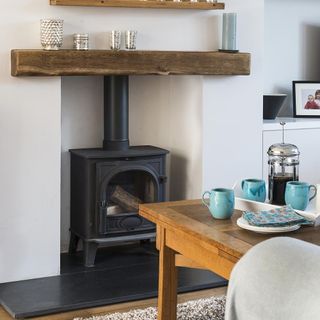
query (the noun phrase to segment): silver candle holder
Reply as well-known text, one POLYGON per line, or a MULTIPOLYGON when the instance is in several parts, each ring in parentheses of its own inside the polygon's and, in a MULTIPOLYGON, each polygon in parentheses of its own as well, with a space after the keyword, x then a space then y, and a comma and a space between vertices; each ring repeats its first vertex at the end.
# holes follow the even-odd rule
POLYGON ((78 50, 89 50, 89 35, 87 34, 74 34, 73 37, 73 49, 78 50))
POLYGON ((44 50, 58 50, 62 47, 63 39, 63 22, 65 22, 61 19, 41 19, 40 22, 40 36, 41 44, 44 50))
POLYGON ((110 33, 110 49, 113 50, 120 50, 121 46, 121 31, 117 30, 112 30, 110 33))
POLYGON ((125 33, 125 45, 126 49, 131 50, 135 50, 136 48, 137 31, 133 30, 127 30, 125 33))

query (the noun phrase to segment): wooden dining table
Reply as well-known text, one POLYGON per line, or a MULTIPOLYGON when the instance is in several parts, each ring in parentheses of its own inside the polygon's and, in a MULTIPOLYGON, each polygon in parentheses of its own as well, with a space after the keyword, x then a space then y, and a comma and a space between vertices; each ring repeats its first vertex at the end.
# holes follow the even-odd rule
POLYGON ((242 229, 236 225, 237 219, 241 216, 242 212, 235 210, 231 218, 226 220, 218 220, 213 218, 206 206, 202 205, 201 200, 188 200, 182 201, 147 204, 139 205, 139 214, 145 218, 155 223, 157 228, 156 246, 159 251, 158 319, 159 320, 175 320, 177 309, 177 271, 179 266, 204 269, 210 270, 226 279, 230 278, 231 271, 239 259, 252 247, 262 241, 277 236, 289 236, 315 244, 320 246, 320 227, 302 227, 298 230, 289 233, 273 234, 262 234, 242 229))

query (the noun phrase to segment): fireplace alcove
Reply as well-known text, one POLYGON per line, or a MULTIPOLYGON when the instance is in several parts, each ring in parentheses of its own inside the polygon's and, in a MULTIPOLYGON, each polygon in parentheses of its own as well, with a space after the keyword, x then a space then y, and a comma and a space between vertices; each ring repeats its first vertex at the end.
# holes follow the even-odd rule
MULTIPOLYGON (((211 51, 199 51, 195 52, 183 51, 129 51, 92 50, 86 51, 67 50, 51 51, 16 49, 11 51, 11 74, 16 77, 27 76, 90 76, 99 75, 117 77, 132 75, 243 75, 250 75, 250 53, 231 53, 211 51)), ((115 123, 104 128, 110 131, 105 133, 112 139, 105 140, 103 144, 113 155, 113 159, 120 155, 114 150, 114 142, 130 154, 120 156, 117 161, 124 161, 126 157, 132 162, 138 157, 148 156, 165 158, 166 150, 154 147, 149 147, 147 154, 135 154, 137 150, 129 146, 129 141, 120 137, 128 135, 127 124, 118 126, 118 117, 114 117, 115 123)), ((70 244, 71 252, 75 248, 75 244, 81 235, 84 241, 85 259, 86 265, 91 265, 94 260, 94 253, 98 244, 102 242, 102 238, 98 236, 94 238, 87 238, 83 235, 90 233, 78 232, 72 225, 70 229, 75 231, 72 235, 70 244), (92 247, 92 250, 86 249, 92 247)), ((82 161, 91 163, 86 172, 73 175, 77 181, 83 173, 89 176, 89 171, 96 167, 94 163, 101 161, 101 156, 82 155, 78 154, 93 149, 83 149, 82 151, 71 150, 71 159, 77 152, 80 160, 82 156, 82 161)), ((79 202, 83 201, 85 193, 93 186, 92 180, 90 185, 84 189, 78 198, 79 202)), ((97 201, 95 197, 89 200, 87 204, 96 210, 97 201)), ((91 227, 90 223, 97 226, 97 214, 89 224, 89 230, 91 227)), ((122 93, 122 99, 126 99, 125 90, 119 89, 122 93)), ((128 114, 128 110, 120 107, 120 112, 128 114)), ((82 216, 78 211, 74 216, 82 216)), ((125 117, 124 121, 128 123, 129 118, 125 117)), ((100 150, 105 156, 107 152, 100 150)), ((86 228, 77 228, 82 231, 86 228)), ((77 204, 72 206, 77 209, 77 204)))
POLYGON ((69 247, 69 253, 76 253, 79 238, 83 241, 84 265, 88 267, 94 266, 96 252, 99 245, 113 244, 117 242, 140 241, 149 240, 155 238, 155 225, 138 215, 138 203, 165 201, 166 167, 166 156, 169 151, 153 146, 129 146, 129 80, 127 75, 104 76, 104 139, 102 148, 71 149, 71 202, 70 228, 71 236, 69 247))

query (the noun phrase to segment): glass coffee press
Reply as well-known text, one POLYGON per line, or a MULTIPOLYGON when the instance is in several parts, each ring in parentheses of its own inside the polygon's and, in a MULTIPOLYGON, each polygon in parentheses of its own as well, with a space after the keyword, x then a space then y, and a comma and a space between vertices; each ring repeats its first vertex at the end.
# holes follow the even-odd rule
POLYGON ((289 181, 299 181, 299 155, 300 153, 298 149, 295 145, 284 142, 284 130, 285 122, 279 122, 282 127, 282 143, 277 143, 270 146, 268 150, 268 169, 269 199, 272 204, 283 205, 285 204, 285 193, 286 183, 289 181))

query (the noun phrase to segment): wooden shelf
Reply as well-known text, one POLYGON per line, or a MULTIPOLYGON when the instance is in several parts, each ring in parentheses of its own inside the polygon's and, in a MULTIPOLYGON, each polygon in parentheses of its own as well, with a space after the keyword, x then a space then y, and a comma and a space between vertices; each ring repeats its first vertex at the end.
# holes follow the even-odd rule
POLYGON ((213 10, 224 9, 225 5, 224 3, 194 2, 187 1, 181 2, 168 1, 152 0, 50 0, 50 5, 71 6, 84 6, 107 7, 120 7, 143 8, 153 8, 176 9, 188 9, 213 10))
POLYGON ((214 51, 204 52, 178 51, 122 51, 100 50, 90 50, 86 51, 68 50, 49 51, 41 50, 26 50, 19 49, 11 51, 11 72, 12 76, 58 76, 99 75, 246 75, 250 74, 250 53, 227 53, 214 51))

